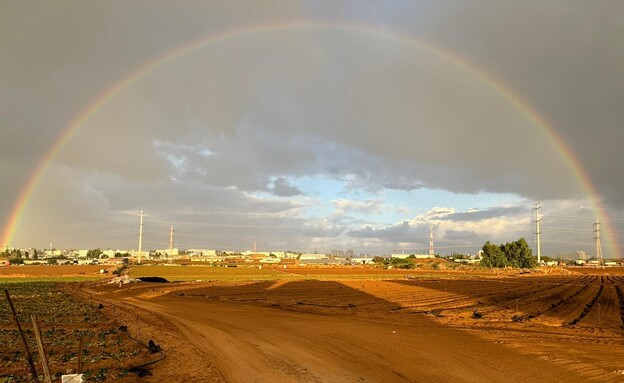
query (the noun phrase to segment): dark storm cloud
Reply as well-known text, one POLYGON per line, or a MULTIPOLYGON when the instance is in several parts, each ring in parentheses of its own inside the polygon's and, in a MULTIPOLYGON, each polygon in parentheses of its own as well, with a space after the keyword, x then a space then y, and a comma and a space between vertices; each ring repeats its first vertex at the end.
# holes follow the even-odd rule
POLYGON ((450 241, 460 241, 464 242, 473 241, 482 241, 482 239, 476 232, 472 231, 462 231, 449 229, 445 231, 444 235, 444 239, 450 241))
POLYGON ((529 214, 529 207, 525 206, 511 206, 509 207, 495 207, 485 210, 473 210, 469 211, 452 213, 441 217, 438 219, 453 221, 480 221, 494 218, 498 218, 508 216, 514 216, 522 214, 525 215, 529 214))
POLYGON ((359 238, 374 238, 393 241, 396 241, 401 238, 405 238, 405 236, 410 229, 410 224, 406 220, 401 223, 397 224, 393 226, 381 228, 374 228, 368 225, 360 229, 355 230, 351 230, 346 234, 349 236, 359 238))
POLYGON ((303 235, 311 237, 337 237, 345 232, 345 227, 336 225, 327 225, 315 224, 306 225, 303 229, 303 235))
POLYGON ((281 197, 290 197, 300 195, 303 193, 296 187, 292 185, 283 177, 279 177, 273 181, 273 186, 268 189, 274 194, 281 197))
MULTIPOLYGON (((581 200, 587 193, 543 132, 510 100, 461 65, 376 31, 316 29, 258 32, 207 46, 155 68, 145 77, 122 90, 90 118, 62 152, 45 181, 57 185, 40 186, 27 217, 46 221, 67 212, 64 219, 87 222, 91 213, 118 215, 141 206, 161 212, 163 222, 174 219, 173 211, 187 211, 190 222, 202 221, 193 211, 210 212, 209 222, 223 222, 217 234, 234 244, 237 235, 248 241, 275 235, 283 245, 306 243, 300 236, 331 237, 349 244, 351 239, 407 240, 426 228, 404 223, 383 227, 376 223, 346 227, 322 224, 305 217, 307 190, 296 181, 300 176, 340 181, 347 191, 380 195, 388 189, 403 191, 432 189, 463 193, 511 193, 530 200, 581 200), (263 219, 270 232, 258 229, 263 219)), ((2 117, 0 153, 4 197, 0 202, 0 213, 6 216, 33 168, 61 132, 105 90, 138 68, 179 47, 223 32, 282 22, 312 19, 340 23, 356 22, 417 37, 469 61, 501 81, 546 119, 569 145, 608 204, 623 207, 624 168, 622 164, 624 77, 624 6, 620 1, 577 2, 416 2, 394 3, 371 2, 235 3, 139 3, 19 2, 0 4, 0 113, 2 117)), ((517 224, 526 207, 495 207, 429 217, 450 223, 475 224, 488 219, 507 219, 517 224)), ((21 235, 46 244, 48 233, 32 224, 33 235, 21 235)), ((464 233, 482 233, 472 227, 446 229, 449 238, 464 233)), ((495 235, 516 234, 515 229, 502 224, 495 235)), ((372 216, 381 212, 380 203, 365 211, 372 216)))

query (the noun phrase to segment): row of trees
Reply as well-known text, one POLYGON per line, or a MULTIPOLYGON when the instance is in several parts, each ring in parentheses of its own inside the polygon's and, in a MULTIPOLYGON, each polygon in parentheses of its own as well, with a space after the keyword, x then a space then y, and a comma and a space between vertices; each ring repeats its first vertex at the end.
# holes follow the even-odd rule
MULTIPOLYGON (((8 258, 11 264, 23 264, 25 259, 29 259, 29 255, 28 251, 23 254, 20 250, 16 249, 10 250, 7 248, 2 252, 0 254, 0 258, 8 258)), ((37 251, 35 249, 31 259, 37 259, 38 255, 37 251)))
POLYGON ((486 267, 493 268, 515 267, 518 268, 534 268, 538 266, 537 259, 532 255, 532 251, 524 238, 520 238, 519 240, 505 244, 497 245, 491 243, 487 241, 482 248, 483 252, 481 261, 481 265, 486 267))

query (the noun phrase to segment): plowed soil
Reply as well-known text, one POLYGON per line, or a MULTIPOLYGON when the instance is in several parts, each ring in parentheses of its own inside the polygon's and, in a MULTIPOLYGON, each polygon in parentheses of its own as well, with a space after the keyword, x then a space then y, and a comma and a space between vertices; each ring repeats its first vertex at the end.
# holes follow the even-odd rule
POLYGON ((31 278, 52 277, 99 277, 101 268, 108 271, 114 270, 116 266, 106 265, 39 265, 17 266, 13 265, 9 266, 0 267, 0 278, 31 278))
POLYGON ((362 270, 358 270, 358 279, 327 280, 334 270, 325 273, 319 268, 322 279, 306 274, 311 279, 244 282, 217 282, 158 284, 135 284, 121 287, 83 284, 77 293, 92 302, 101 302, 118 318, 132 324, 130 330, 163 345, 168 357, 150 368, 154 375, 143 379, 146 383, 172 380, 190 382, 430 382, 516 381, 547 382, 624 381, 624 342, 621 317, 624 309, 620 304, 617 289, 624 285, 623 276, 600 274, 483 276, 481 272, 469 278, 449 276, 432 277, 379 280, 379 270, 374 270, 372 280, 361 279, 362 270))

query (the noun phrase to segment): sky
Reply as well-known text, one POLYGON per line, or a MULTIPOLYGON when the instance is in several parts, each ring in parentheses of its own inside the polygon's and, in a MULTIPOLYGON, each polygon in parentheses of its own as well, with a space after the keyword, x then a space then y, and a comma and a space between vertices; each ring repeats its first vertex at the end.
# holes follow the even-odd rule
POLYGON ((541 202, 542 255, 582 250, 595 255, 593 222, 600 219, 603 256, 618 257, 624 235, 624 127, 624 4, 620 1, 260 1, 60 1, 0 1, 0 209, 4 246, 31 247, 137 249, 140 208, 145 210, 143 248, 159 249, 168 247, 170 226, 174 226, 177 248, 285 250, 306 252, 354 249, 357 253, 429 252, 429 226, 433 227, 436 254, 476 253, 486 241, 505 243, 524 236, 535 250, 535 203, 541 202))

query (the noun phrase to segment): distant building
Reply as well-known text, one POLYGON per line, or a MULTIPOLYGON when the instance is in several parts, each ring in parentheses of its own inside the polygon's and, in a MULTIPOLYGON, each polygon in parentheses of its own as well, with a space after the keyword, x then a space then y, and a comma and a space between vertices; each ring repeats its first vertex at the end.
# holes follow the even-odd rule
POLYGON ((115 258, 116 257, 110 257, 99 262, 100 264, 111 265, 118 265, 127 264, 128 262, 128 258, 123 257, 119 257, 115 258))
POLYGON ((179 254, 179 249, 173 248, 175 249, 165 249, 157 250, 154 252, 158 255, 171 256, 178 256, 179 254))
POLYGON ((307 253, 305 253, 300 255, 299 260, 305 260, 324 259, 328 259, 328 256, 325 254, 307 253))
MULTIPOLYGON (((141 251, 141 253, 140 254, 142 259, 149 259, 150 257, 150 252, 148 251, 141 251)), ((130 252, 130 256, 134 258, 138 258, 139 256, 139 252, 134 250, 130 252)))
POLYGON ((79 257, 77 258, 86 258, 89 251, 90 250, 79 250, 74 253, 79 257))
POLYGON ((408 252, 407 254, 403 253, 393 253, 392 255, 391 253, 391 258, 404 259, 409 258, 410 254, 408 252))
POLYGON ((583 251, 576 251, 572 252, 563 252, 558 254, 558 258, 565 260, 580 260, 587 261, 589 258, 587 254, 583 251))
POLYGON ((281 263, 281 259, 276 257, 268 257, 259 260, 259 263, 264 264, 276 264, 281 263))
POLYGON ((422 259, 435 258, 435 255, 429 254, 406 254, 402 253, 398 254, 396 253, 391 255, 391 258, 395 258, 404 259, 412 257, 410 258, 422 259))
POLYGON ((188 255, 192 256, 203 256, 214 257, 220 254, 217 250, 207 249, 189 249, 186 251, 188 255))
POLYGON ((100 255, 100 258, 114 258, 116 251, 112 250, 103 250, 100 255))
POLYGON ((344 263, 341 259, 335 258, 305 258, 301 259, 300 257, 299 261, 299 265, 340 265, 344 263))
POLYGON ((613 261, 607 261, 606 263, 605 261, 605 266, 612 267, 618 266, 618 263, 613 261))
POLYGON ((373 258, 365 257, 353 257, 349 259, 351 259, 351 263, 355 265, 360 264, 374 264, 373 258))
POLYGON ((46 250, 43 252, 43 256, 46 257, 57 257, 62 255, 62 251, 60 250, 46 250))

